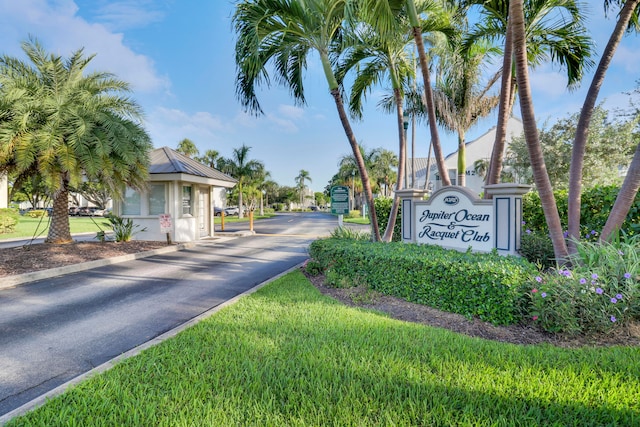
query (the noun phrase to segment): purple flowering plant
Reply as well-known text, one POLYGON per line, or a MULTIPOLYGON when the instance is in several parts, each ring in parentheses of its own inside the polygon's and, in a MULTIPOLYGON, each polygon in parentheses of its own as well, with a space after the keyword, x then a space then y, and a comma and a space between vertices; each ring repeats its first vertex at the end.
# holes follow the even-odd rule
POLYGON ((609 244, 597 242, 581 241, 577 243, 578 250, 576 255, 570 259, 572 269, 560 268, 547 270, 532 277, 528 285, 529 319, 535 319, 534 323, 548 331, 568 334, 605 333, 626 324, 632 319, 640 319, 639 305, 640 293, 640 235, 609 244))

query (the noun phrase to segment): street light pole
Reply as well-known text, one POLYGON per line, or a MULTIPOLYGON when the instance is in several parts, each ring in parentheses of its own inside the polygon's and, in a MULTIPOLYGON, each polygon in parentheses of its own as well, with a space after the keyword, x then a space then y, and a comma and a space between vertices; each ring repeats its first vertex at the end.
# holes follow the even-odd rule
POLYGON ((408 119, 408 115, 406 111, 403 114, 404 141, 403 142, 404 146, 405 158, 405 176, 404 189, 408 188, 408 166, 407 143, 407 134, 409 122, 408 119))

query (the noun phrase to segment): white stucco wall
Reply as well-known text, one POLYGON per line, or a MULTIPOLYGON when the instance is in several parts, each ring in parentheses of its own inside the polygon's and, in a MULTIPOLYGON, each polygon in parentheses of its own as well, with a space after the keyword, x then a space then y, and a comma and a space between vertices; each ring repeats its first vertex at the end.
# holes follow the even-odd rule
POLYGON ((8 185, 7 176, 4 174, 0 174, 0 208, 7 208, 8 206, 8 185))

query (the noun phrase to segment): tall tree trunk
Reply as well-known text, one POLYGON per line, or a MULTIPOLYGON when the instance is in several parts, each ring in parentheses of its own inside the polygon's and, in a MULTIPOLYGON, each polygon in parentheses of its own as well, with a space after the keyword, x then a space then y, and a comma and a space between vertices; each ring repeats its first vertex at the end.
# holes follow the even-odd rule
POLYGON ((238 218, 244 218, 243 201, 242 187, 240 183, 239 182, 238 189, 238 218))
POLYGON ((424 190, 428 190, 430 174, 431 159, 432 147, 431 141, 428 150, 428 155, 427 159, 426 172, 425 179, 424 190))
POLYGON ((518 91, 520 99, 521 112, 523 119, 525 138, 528 150, 535 183, 539 193, 543 210, 553 245, 556 262, 560 264, 565 263, 568 257, 568 252, 562 229, 559 215, 553 191, 544 160, 541 146, 539 141, 529 83, 523 4, 523 0, 511 0, 509 17, 512 22, 512 32, 518 91))
POLYGON ((355 136, 347 116, 337 80, 331 66, 331 62, 327 52, 320 52, 320 57, 326 79, 329 86, 330 92, 334 99, 340 120, 353 153, 357 164, 363 186, 363 189, 369 209, 369 217, 371 224, 372 240, 378 243, 381 239, 369 176, 355 136))
MULTIPOLYGON (((406 132, 404 128, 403 101, 400 89, 394 88, 394 95, 397 114, 397 122, 399 138, 399 154, 398 177, 396 185, 396 190, 402 189, 404 185, 403 180, 403 176, 405 172, 406 157, 406 132)), ((383 242, 389 242, 393 239, 394 228, 400 203, 400 199, 396 191, 394 194, 394 200, 390 212, 386 229, 382 238, 383 242)))
POLYGON ((601 241, 610 241, 621 227, 626 218, 640 188, 640 144, 638 144, 632 161, 622 186, 617 196, 616 200, 603 229, 600 237, 601 241))
MULTIPOLYGON (((589 126, 600 89, 604 81, 605 75, 609 66, 640 0, 627 0, 621 10, 614 30, 604 50, 588 91, 581 112, 577 126, 572 151, 569 176, 568 209, 568 216, 569 252, 574 254, 577 250, 575 243, 580 237, 580 220, 581 198, 584 158, 587 142, 589 126)), ((623 218, 627 216, 625 212, 623 218)), ((621 214, 617 211, 616 215, 621 214)))
POLYGON ((377 218, 373 199, 373 195, 367 170, 356 139, 347 116, 339 89, 335 88, 330 91, 335 101, 339 116, 341 122, 357 163, 358 168, 363 186, 367 203, 369 207, 369 217, 372 229, 372 240, 378 242, 381 240, 377 218))
POLYGON ((458 154, 457 163, 458 167, 457 186, 466 186, 466 157, 465 132, 458 132, 458 154))
POLYGON ((63 244, 72 242, 69 221, 69 204, 68 200, 69 194, 69 180, 64 176, 60 189, 54 194, 53 201, 53 210, 50 227, 48 233, 45 243, 59 244, 63 244))
POLYGON ((436 161, 443 186, 447 186, 451 185, 443 155, 437 127, 435 108, 432 89, 430 81, 430 74, 423 40, 422 33, 416 8, 413 0, 406 0, 407 8, 409 19, 411 23, 413 36, 416 44, 423 79, 425 100, 428 116, 431 140, 434 150, 436 161))
MULTIPOLYGON (((486 179, 488 185, 498 183, 502 169, 502 165, 506 140, 507 124, 512 106, 511 99, 512 83, 513 37, 511 27, 511 19, 508 18, 503 60, 501 87, 495 140, 486 179)), ((492 198, 486 191, 483 198, 487 199, 492 198)))

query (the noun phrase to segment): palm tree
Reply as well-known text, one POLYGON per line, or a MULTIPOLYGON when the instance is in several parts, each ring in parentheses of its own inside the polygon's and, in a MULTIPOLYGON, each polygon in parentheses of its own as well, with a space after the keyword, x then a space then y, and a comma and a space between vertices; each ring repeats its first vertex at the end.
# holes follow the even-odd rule
POLYGON ((199 150, 193 141, 187 138, 185 138, 179 142, 176 151, 186 156, 191 158, 196 156, 199 154, 199 150))
POLYGON ((301 170, 295 179, 299 193, 300 197, 300 204, 301 208, 304 207, 304 195, 306 186, 305 183, 307 181, 312 182, 309 172, 305 170, 301 170))
MULTIPOLYGON (((409 36, 409 24, 405 15, 397 14, 395 31, 387 31, 381 34, 372 26, 362 23, 355 27, 353 37, 345 43, 349 46, 338 71, 338 79, 340 83, 350 70, 359 70, 353 82, 350 100, 350 112, 359 119, 362 114, 362 103, 367 93, 371 91, 372 87, 388 79, 392 88, 399 142, 398 159, 398 177, 396 185, 397 191, 406 186, 403 184, 406 162, 406 132, 404 126, 403 102, 404 98, 403 83, 414 79, 415 70, 409 47, 414 38, 409 36)), ((422 32, 450 34, 451 30, 448 19, 441 18, 445 13, 430 2, 429 19, 422 21, 422 32)), ((391 241, 400 200, 396 194, 390 213, 389 221, 382 240, 391 241)))
POLYGON ((536 185, 554 249, 556 261, 561 264, 565 262, 568 256, 568 252, 563 233, 559 215, 551 184, 547 172, 538 135, 533 107, 529 82, 527 50, 523 4, 522 0, 510 0, 509 19, 509 25, 512 32, 518 91, 523 122, 525 138, 536 185))
MULTIPOLYGON (((398 25, 398 17, 406 16, 410 25, 410 35, 413 37, 418 54, 420 69, 423 77, 424 101, 426 108, 432 144, 436 159, 438 170, 442 180, 442 184, 446 186, 451 185, 442 150, 437 127, 435 107, 433 96, 429 66, 429 62, 426 52, 423 38, 424 34, 422 26, 423 22, 420 18, 420 14, 430 2, 418 0, 362 0, 359 6, 367 21, 383 36, 387 34, 394 34, 398 25)), ((445 14, 440 18, 445 18, 445 14)))
MULTIPOLYGON (((527 55, 530 66, 535 67, 545 61, 554 61, 566 68, 569 89, 575 87, 580 81, 585 70, 592 65, 593 44, 583 23, 583 15, 576 0, 524 0, 525 32, 528 49, 527 55)), ((468 0, 464 2, 466 6, 479 5, 483 18, 478 25, 467 34, 465 45, 473 44, 479 39, 486 39, 491 42, 504 39, 504 46, 499 111, 495 142, 487 176, 487 184, 496 184, 501 176, 507 128, 507 122, 511 113, 517 91, 515 77, 512 71, 512 36, 508 30, 509 2, 504 0, 468 0)))
MULTIPOLYGON (((403 187, 404 168, 406 164, 406 134, 403 124, 403 103, 402 82, 410 78, 413 71, 409 54, 406 48, 410 40, 399 25, 397 33, 386 37, 381 37, 370 27, 363 24, 355 29, 356 33, 352 39, 347 43, 350 47, 338 70, 338 82, 342 82, 349 71, 357 69, 357 74, 353 82, 350 99, 350 113, 358 118, 362 117, 363 100, 366 94, 371 91, 373 86, 383 81, 388 76, 393 92, 399 145, 398 154, 399 159, 396 187, 397 191, 403 187)), ((396 195, 391 209, 389 224, 382 237, 382 241, 391 241, 393 230, 400 200, 396 195)))
MULTIPOLYGON (((580 223, 582 172, 590 122, 594 112, 596 101, 606 73, 625 31, 640 28, 638 20, 640 12, 640 0, 604 0, 605 12, 612 3, 618 4, 621 8, 616 25, 605 48, 586 96, 577 126, 572 152, 572 156, 570 166, 568 204, 568 231, 570 238, 570 251, 575 254, 576 248, 574 240, 580 237, 580 223)), ((640 171, 631 168, 640 166, 640 148, 636 153, 617 199, 601 234, 601 239, 609 240, 615 230, 619 229, 626 217, 640 186, 640 171)))
POLYGON ((195 160, 211 168, 215 168, 220 157, 220 155, 218 151, 211 149, 207 149, 202 157, 195 157, 195 160))
POLYGON ((148 176, 149 152, 152 148, 150 138, 140 123, 141 111, 138 105, 126 95, 130 86, 109 73, 95 72, 83 75, 93 56, 84 57, 83 48, 75 52, 67 59, 46 52, 36 39, 21 44, 31 64, 9 56, 0 57, 0 98, 2 107, 0 125, 0 171, 11 171, 21 178, 39 174, 54 197, 51 224, 46 241, 50 243, 66 243, 72 241, 69 228, 68 206, 69 188, 77 185, 84 179, 101 182, 116 196, 121 196, 125 184, 138 189, 145 187, 148 176))
POLYGON ((348 0, 325 0, 303 1, 273 0, 243 0, 237 4, 233 20, 237 36, 236 49, 236 64, 238 72, 236 80, 236 93, 242 105, 248 110, 256 114, 263 113, 255 92, 258 85, 270 83, 267 65, 272 62, 278 83, 288 87, 295 101, 300 104, 305 104, 303 80, 303 72, 306 68, 308 55, 312 52, 318 53, 330 92, 334 99, 340 120, 353 153, 357 161, 358 169, 364 185, 372 228, 372 236, 375 241, 379 241, 380 237, 369 176, 359 152, 358 145, 344 107, 339 85, 332 67, 331 55, 338 55, 340 47, 340 37, 344 24, 348 0))
POLYGON ((241 147, 233 149, 232 158, 224 160, 224 172, 229 174, 237 180, 239 218, 244 218, 243 200, 244 186, 250 187, 257 177, 263 176, 265 168, 262 162, 255 160, 249 160, 248 155, 251 148, 243 144, 241 147))
POLYGON ((483 60, 492 50, 490 46, 480 43, 476 43, 461 48, 452 50, 441 57, 439 67, 440 71, 436 78, 436 86, 434 90, 434 101, 436 108, 436 115, 440 124, 458 134, 458 141, 457 166, 458 170, 457 185, 466 186, 466 147, 465 136, 467 131, 481 118, 488 116, 494 108, 498 105, 499 97, 486 95, 499 76, 495 75, 482 87, 478 87, 480 75, 480 68, 483 60))
POLYGON ((392 151, 380 148, 379 148, 373 160, 373 163, 371 167, 371 173, 372 177, 376 182, 377 186, 385 197, 389 197, 391 194, 390 188, 397 181, 397 172, 393 169, 398 167, 398 157, 392 151))

